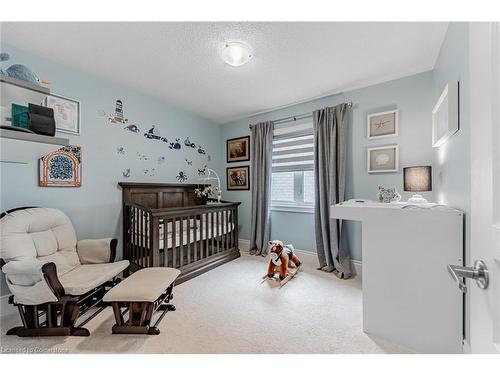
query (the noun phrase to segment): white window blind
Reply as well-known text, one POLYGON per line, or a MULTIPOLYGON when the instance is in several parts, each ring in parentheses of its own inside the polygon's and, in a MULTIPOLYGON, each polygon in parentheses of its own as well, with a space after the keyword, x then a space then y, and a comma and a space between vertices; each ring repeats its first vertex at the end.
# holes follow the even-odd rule
POLYGON ((298 125, 275 128, 274 133, 272 159, 272 168, 273 172, 279 172, 300 171, 313 170, 314 164, 314 144, 312 123, 308 123, 298 125))

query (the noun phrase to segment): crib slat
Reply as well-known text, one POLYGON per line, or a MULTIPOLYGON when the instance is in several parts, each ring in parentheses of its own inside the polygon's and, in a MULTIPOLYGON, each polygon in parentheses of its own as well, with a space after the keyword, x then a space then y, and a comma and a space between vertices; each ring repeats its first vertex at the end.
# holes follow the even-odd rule
POLYGON ((206 236, 205 243, 206 257, 210 256, 210 215, 211 214, 207 213, 205 215, 206 225, 205 223, 206 229, 206 230, 205 238, 206 236))
POLYGON ((176 249, 177 245, 177 219, 179 218, 175 217, 174 218, 172 221, 172 249, 173 267, 176 268, 177 266, 177 253, 176 249))
POLYGON ((179 243, 180 249, 179 266, 182 267, 184 263, 184 219, 182 216, 180 219, 180 223, 179 238, 180 236, 179 243))
POLYGON ((134 257, 133 255, 134 262, 140 265, 137 254, 137 245, 138 241, 137 234, 137 228, 138 222, 137 224, 138 214, 137 209, 138 208, 134 207, 134 214, 133 233, 133 245, 134 243, 133 249, 134 257))
POLYGON ((191 261, 191 253, 192 249, 191 242, 191 232, 192 228, 191 221, 191 216, 188 216, 187 219, 187 262, 188 265, 191 261))
POLYGON ((220 232, 219 226, 220 218, 220 211, 216 211, 216 233, 217 239, 216 241, 217 245, 216 252, 218 253, 220 250, 220 236, 219 238, 220 232))
POLYGON ((197 216, 195 216, 194 221, 194 261, 197 261, 198 259, 198 221, 197 216))
POLYGON ((169 265, 169 260, 168 247, 167 249, 168 243, 168 219, 164 218, 163 221, 163 247, 162 245, 163 251, 163 266, 168 267, 169 265))
POLYGON ((202 259, 205 257, 204 254, 204 240, 203 240, 205 229, 205 222, 204 215, 205 214, 201 213, 200 218, 200 259, 202 259))
POLYGON ((232 225, 233 243, 233 248, 236 248, 236 225, 235 223, 236 213, 234 209, 232 209, 232 225))
POLYGON ((210 235, 211 249, 210 254, 213 255, 214 253, 214 212, 211 212, 210 215, 210 235))
POLYGON ((142 267, 146 267, 147 265, 145 261, 144 240, 144 222, 145 218, 144 216, 144 212, 141 208, 140 213, 139 232, 140 236, 139 243, 141 258, 141 265, 142 267))
POLYGON ((228 210, 226 210, 224 211, 225 221, 225 249, 226 251, 229 250, 229 227, 228 223, 229 219, 228 214, 228 210))

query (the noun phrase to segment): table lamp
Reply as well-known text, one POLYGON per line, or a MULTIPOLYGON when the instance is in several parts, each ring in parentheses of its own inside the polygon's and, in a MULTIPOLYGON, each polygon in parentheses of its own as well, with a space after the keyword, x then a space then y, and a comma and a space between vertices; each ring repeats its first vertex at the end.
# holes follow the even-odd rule
MULTIPOLYGON (((432 191, 432 166, 414 166, 412 167, 407 167, 403 168, 404 186, 404 191, 413 192, 423 192, 432 191)), ((418 194, 414 194, 409 200, 408 198, 408 203, 427 203, 427 201, 422 195, 418 194)))

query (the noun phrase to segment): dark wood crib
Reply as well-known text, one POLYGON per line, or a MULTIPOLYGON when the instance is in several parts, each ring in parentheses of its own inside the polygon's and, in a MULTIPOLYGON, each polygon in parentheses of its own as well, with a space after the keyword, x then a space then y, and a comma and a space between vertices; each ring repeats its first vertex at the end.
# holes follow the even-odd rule
POLYGON ((238 207, 241 202, 211 201, 204 205, 195 205, 194 190, 205 185, 161 183, 135 183, 121 182, 123 202, 123 257, 131 262, 130 271, 133 272, 144 267, 171 267, 180 269, 181 273, 175 284, 181 283, 239 257, 238 238, 238 207))

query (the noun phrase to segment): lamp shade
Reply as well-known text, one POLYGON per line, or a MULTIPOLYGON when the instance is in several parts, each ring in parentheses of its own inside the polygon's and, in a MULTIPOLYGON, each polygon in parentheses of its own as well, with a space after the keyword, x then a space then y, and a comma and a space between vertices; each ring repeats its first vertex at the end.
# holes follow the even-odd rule
POLYGON ((403 168, 404 184, 404 191, 415 192, 432 191, 432 166, 414 166, 412 167, 407 167, 403 168))

